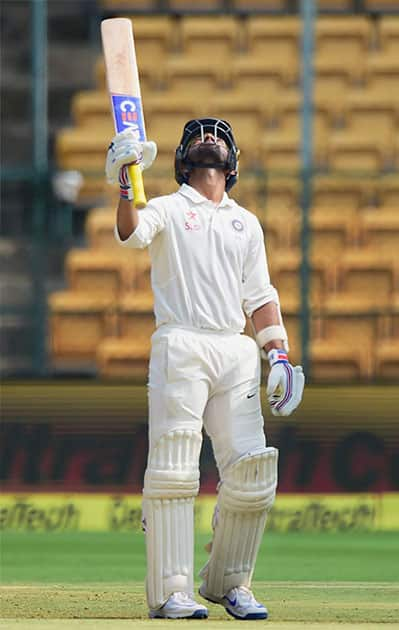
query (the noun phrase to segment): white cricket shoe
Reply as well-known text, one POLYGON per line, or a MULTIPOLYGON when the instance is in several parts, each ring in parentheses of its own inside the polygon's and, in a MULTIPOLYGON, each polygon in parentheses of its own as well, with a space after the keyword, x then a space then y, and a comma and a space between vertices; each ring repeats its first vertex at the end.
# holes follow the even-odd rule
POLYGON ((188 593, 182 592, 176 592, 171 594, 165 604, 160 609, 151 609, 149 612, 149 618, 169 618, 173 619, 186 618, 200 619, 208 617, 208 611, 206 607, 201 604, 198 604, 188 593))
POLYGON ((244 586, 236 587, 232 589, 222 598, 215 598, 207 593, 206 593, 204 583, 199 590, 200 595, 209 601, 210 601, 224 606, 228 614, 237 619, 244 620, 250 620, 267 619, 268 616, 268 612, 265 606, 256 600, 251 590, 244 586))

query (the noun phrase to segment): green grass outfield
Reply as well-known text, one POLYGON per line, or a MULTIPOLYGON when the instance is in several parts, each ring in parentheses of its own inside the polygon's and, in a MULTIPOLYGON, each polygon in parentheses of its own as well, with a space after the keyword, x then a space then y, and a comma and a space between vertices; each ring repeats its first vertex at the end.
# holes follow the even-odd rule
MULTIPOLYGON (((148 620, 144 594, 145 559, 143 534, 133 533, 6 533, 1 536, 2 576, 0 629, 73 630, 124 630, 184 626, 202 626, 210 630, 223 629, 239 623, 229 617, 220 606, 209 605, 210 617, 207 621, 182 621, 148 620)), ((268 605, 270 616, 269 625, 277 630, 321 630, 381 628, 381 624, 389 624, 390 629, 399 627, 399 535, 395 533, 360 533, 342 534, 266 533, 260 553, 253 587, 256 595, 268 605)), ((203 548, 208 539, 204 536, 196 536, 196 571, 207 558, 203 548)), ((246 622, 246 628, 261 627, 262 622, 246 622)))

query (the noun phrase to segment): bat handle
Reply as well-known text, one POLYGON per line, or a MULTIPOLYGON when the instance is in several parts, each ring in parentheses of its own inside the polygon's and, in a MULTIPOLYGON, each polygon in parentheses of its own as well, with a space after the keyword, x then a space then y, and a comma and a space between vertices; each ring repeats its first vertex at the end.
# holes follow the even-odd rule
POLYGON ((134 198, 134 203, 135 207, 140 208, 144 208, 147 204, 146 195, 145 195, 143 179, 142 174, 142 170, 138 164, 133 164, 128 167, 129 174, 133 190, 134 198))

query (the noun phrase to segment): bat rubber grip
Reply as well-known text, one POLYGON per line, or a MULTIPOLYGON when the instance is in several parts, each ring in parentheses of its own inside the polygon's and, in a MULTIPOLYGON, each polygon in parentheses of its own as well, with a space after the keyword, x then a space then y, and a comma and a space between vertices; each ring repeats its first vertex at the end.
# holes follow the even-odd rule
POLYGON ((133 164, 128 167, 129 175, 133 190, 134 198, 134 206, 138 208, 142 208, 146 206, 147 202, 145 194, 142 174, 142 170, 138 164, 133 164))

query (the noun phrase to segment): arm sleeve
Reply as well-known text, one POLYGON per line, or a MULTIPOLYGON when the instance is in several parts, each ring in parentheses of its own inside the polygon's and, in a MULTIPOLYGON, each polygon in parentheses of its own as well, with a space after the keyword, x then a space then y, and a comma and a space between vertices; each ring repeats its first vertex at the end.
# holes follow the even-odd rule
POLYGON ((243 307, 247 317, 251 317, 253 312, 265 304, 271 302, 275 302, 279 307, 279 297, 277 292, 271 283, 266 256, 262 229, 258 220, 254 216, 254 220, 251 231, 251 237, 246 258, 244 265, 243 284, 243 307))
POLYGON ((154 199, 143 209, 138 211, 139 219, 138 225, 134 231, 127 239, 123 240, 120 237, 117 226, 115 224, 114 232, 115 238, 119 244, 125 247, 142 249, 149 246, 157 234, 165 228, 167 220, 167 214, 165 209, 161 203, 156 203, 154 199))

